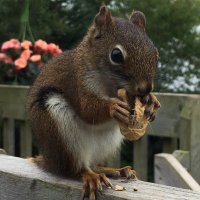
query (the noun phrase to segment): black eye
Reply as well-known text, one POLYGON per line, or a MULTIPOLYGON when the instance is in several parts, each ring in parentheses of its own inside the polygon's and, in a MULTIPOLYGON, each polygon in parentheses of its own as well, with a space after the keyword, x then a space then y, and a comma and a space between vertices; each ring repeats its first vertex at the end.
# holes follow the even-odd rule
POLYGON ((112 62, 114 62, 116 64, 123 64, 124 62, 124 58, 122 53, 120 49, 118 48, 114 48, 111 53, 111 58, 112 62))

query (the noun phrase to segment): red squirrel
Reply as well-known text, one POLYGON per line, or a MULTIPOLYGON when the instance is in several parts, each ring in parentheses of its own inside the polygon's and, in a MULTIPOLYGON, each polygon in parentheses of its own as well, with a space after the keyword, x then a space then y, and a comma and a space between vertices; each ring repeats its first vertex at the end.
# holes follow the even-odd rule
POLYGON ((148 105, 145 113, 149 120, 153 120, 155 116, 155 112, 151 109, 159 107, 159 103, 151 92, 153 88, 153 80, 158 60, 158 52, 156 48, 145 32, 146 20, 144 14, 139 11, 134 11, 128 19, 117 18, 112 16, 107 7, 103 5, 94 19, 85 36, 78 46, 74 50, 67 51, 52 59, 41 71, 31 88, 28 97, 27 108, 31 127, 39 145, 41 156, 34 160, 45 169, 57 175, 66 176, 82 177, 83 183, 83 200, 88 190, 89 192, 89 200, 95 200, 95 190, 102 190, 102 182, 108 187, 113 187, 106 175, 123 176, 130 178, 135 178, 135 171, 128 167, 117 169, 101 167, 99 165, 114 155, 124 139, 124 137, 120 132, 118 122, 128 124, 130 112, 130 105, 120 99, 117 95, 118 88, 125 88, 128 94, 133 97, 138 95, 144 104, 148 105))

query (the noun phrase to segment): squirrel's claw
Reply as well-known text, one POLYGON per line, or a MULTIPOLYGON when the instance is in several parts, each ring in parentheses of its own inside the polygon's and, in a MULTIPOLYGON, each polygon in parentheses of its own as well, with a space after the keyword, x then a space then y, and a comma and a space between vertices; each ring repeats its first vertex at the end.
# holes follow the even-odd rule
POLYGON ((145 109, 144 113, 147 119, 151 122, 155 119, 155 116, 157 111, 161 106, 160 102, 157 99, 151 92, 149 95, 141 98, 141 101, 145 107, 145 109))
POLYGON ((96 199, 96 195, 95 194, 97 191, 101 193, 103 189, 102 186, 102 181, 108 188, 112 188, 113 187, 111 183, 107 177, 103 173, 99 174, 95 173, 94 172, 90 170, 89 172, 89 170, 85 172, 82 175, 83 186, 82 193, 82 200, 83 200, 88 196, 89 196, 89 200, 94 200, 96 199))
POLYGON ((130 109, 129 105, 127 103, 117 99, 112 99, 112 103, 110 109, 110 113, 111 117, 115 118, 118 122, 122 123, 128 126, 129 125, 130 109))
POLYGON ((136 172, 137 171, 133 170, 131 166, 127 166, 119 169, 121 177, 126 177, 128 179, 137 179, 136 172))

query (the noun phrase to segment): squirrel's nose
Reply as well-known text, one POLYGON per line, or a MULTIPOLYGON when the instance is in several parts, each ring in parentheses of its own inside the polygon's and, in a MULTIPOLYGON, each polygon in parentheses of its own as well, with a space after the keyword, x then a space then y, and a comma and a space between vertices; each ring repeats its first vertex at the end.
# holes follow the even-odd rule
POLYGON ((152 90, 152 86, 153 85, 149 84, 147 85, 144 87, 145 86, 141 87, 139 86, 137 90, 139 94, 139 95, 143 96, 149 94, 152 90))

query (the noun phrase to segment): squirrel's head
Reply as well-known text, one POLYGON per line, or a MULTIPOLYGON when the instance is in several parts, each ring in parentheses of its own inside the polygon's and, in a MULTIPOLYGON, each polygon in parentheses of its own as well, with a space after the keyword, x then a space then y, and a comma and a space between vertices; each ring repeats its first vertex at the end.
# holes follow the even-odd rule
POLYGON ((134 11, 131 15, 129 19, 125 19, 113 17, 106 6, 102 6, 99 11, 99 12, 95 17, 92 25, 89 29, 84 41, 87 43, 87 48, 90 55, 88 57, 90 64, 96 67, 96 70, 98 70, 109 75, 110 79, 112 79, 118 88, 123 87, 127 89, 130 94, 134 95, 145 95, 151 92, 153 87, 153 79, 155 72, 158 60, 158 52, 156 48, 145 32, 146 21, 145 17, 143 13, 139 11, 134 11))

